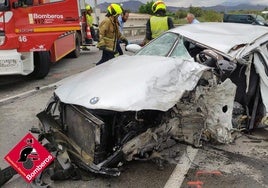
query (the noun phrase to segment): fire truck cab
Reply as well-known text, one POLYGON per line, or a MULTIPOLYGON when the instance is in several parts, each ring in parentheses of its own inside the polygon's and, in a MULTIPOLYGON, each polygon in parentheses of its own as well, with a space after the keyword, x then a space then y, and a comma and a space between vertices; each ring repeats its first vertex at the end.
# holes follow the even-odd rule
POLYGON ((50 63, 54 63, 67 55, 75 58, 80 55, 80 47, 85 42, 86 28, 83 16, 83 12, 85 9, 85 4, 84 0, 0 0, 0 75, 13 75, 17 74, 22 75, 29 75, 35 78, 42 78, 48 75, 50 63))

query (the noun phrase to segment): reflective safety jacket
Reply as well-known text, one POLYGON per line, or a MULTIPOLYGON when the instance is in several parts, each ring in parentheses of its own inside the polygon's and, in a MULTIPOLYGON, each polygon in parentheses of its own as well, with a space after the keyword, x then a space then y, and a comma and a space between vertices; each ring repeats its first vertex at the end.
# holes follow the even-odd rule
POLYGON ((146 26, 146 32, 145 37, 142 43, 142 45, 144 45, 148 43, 151 40, 157 37, 164 32, 174 27, 173 23, 172 18, 169 17, 164 15, 157 15, 153 16, 147 21, 146 26))
POLYGON ((156 16, 152 16, 150 19, 150 23, 152 35, 152 39, 153 39, 157 37, 165 31, 167 31, 169 29, 168 24, 168 17, 166 16, 162 17, 156 16))
POLYGON ((92 26, 93 22, 93 16, 88 14, 86 14, 86 21, 88 26, 92 26))
POLYGON ((102 47, 102 49, 105 48, 106 50, 116 52, 116 45, 118 40, 126 40, 126 38, 120 33, 119 28, 119 24, 117 18, 115 18, 112 16, 108 17, 104 17, 106 18, 100 23, 99 28, 99 41, 97 47, 100 48, 102 47))

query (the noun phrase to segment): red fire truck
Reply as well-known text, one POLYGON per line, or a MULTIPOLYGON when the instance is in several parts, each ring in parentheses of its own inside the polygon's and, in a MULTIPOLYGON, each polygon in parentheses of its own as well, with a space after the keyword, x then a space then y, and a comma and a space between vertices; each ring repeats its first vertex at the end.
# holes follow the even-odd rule
POLYGON ((84 0, 0 0, 0 75, 14 75, 12 74, 29 75, 38 78, 43 78, 48 74, 50 62, 54 63, 67 55, 75 58, 80 55, 80 46, 84 44, 86 35, 85 28, 85 24, 83 16, 83 12, 85 9, 85 4, 84 0))

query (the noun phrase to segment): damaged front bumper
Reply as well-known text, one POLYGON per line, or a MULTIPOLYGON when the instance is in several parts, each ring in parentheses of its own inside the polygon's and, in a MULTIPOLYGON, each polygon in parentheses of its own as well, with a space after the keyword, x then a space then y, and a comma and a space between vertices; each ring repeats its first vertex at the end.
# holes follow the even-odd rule
MULTIPOLYGON (((62 129, 56 121, 45 111, 43 111, 37 115, 41 123, 41 130, 39 135, 39 139, 41 143, 44 138, 50 143, 46 143, 47 148, 52 152, 56 154, 55 156, 63 168, 65 170, 71 167, 73 163, 78 167, 90 172, 108 175, 115 176, 120 176, 120 171, 115 168, 107 168, 107 167, 112 159, 109 158, 97 164, 95 163, 94 158, 98 158, 97 157, 99 151, 97 134, 93 135, 95 141, 91 142, 85 139, 88 135, 85 134, 90 134, 98 132, 98 128, 102 123, 100 122, 96 123, 86 118, 85 120, 89 122, 88 124, 91 128, 95 129, 94 132, 83 130, 80 131, 85 131, 83 135, 79 137, 83 139, 78 139, 75 134, 78 131, 73 132, 67 131, 71 134, 64 134, 62 129), (84 144, 80 143, 76 143, 80 141, 84 141, 84 144), (73 140, 76 139, 76 141, 73 140)), ((79 129, 79 125, 73 128, 79 129)), ((119 157, 120 152, 116 152, 119 157)), ((74 106, 73 109, 78 110, 74 106)), ((118 156, 113 156, 115 158, 118 156)), ((97 118, 94 119, 97 120, 97 118)))

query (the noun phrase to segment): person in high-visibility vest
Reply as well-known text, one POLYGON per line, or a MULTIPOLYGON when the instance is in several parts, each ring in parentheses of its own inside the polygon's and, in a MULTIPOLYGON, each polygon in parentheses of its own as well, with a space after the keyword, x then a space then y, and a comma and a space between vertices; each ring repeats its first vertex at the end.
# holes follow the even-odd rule
POLYGON ((173 20, 170 17, 166 16, 166 6, 164 2, 160 0, 155 2, 154 2, 152 6, 152 11, 154 15, 150 17, 146 24, 146 35, 144 40, 142 44, 143 45, 147 44, 147 43, 153 39, 154 39, 159 36, 164 32, 172 28, 174 28, 173 20))
POLYGON ((90 29, 91 36, 93 40, 93 41, 97 41, 97 40, 94 27, 93 28, 94 22, 93 24, 94 20, 94 19, 92 15, 91 15, 93 11, 92 7, 89 5, 87 5, 86 8, 86 19, 87 27, 91 28, 90 29))
POLYGON ((122 9, 120 5, 112 3, 108 7, 106 16, 99 26, 99 41, 97 45, 98 48, 103 51, 101 59, 96 65, 99 65, 113 58, 119 54, 116 47, 118 40, 120 40, 127 45, 128 44, 128 40, 120 33, 118 20, 118 16, 122 14, 122 9))

